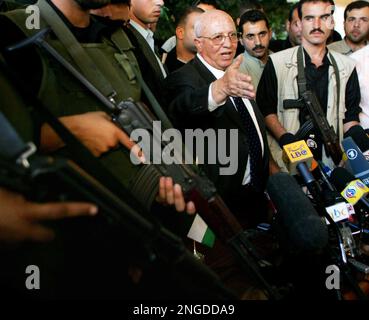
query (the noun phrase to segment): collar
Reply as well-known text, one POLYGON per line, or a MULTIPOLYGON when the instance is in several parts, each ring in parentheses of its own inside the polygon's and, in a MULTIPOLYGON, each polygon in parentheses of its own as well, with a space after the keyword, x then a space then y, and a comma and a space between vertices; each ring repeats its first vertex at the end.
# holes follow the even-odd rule
POLYGON ((206 67, 215 77, 216 79, 220 79, 224 75, 225 71, 217 69, 206 62, 204 58, 198 53, 196 54, 198 58, 206 67))
MULTIPOLYGON (((245 50, 243 54, 244 54, 244 62, 245 60, 245 59, 254 61, 256 63, 261 67, 259 68, 264 68, 265 66, 265 64, 259 59, 251 55, 246 51, 248 50, 245 50)), ((273 52, 269 50, 268 51, 268 56, 272 54, 273 52)))
MULTIPOLYGON (((324 66, 330 66, 331 64, 331 63, 328 57, 328 52, 327 48, 322 62, 324 63, 318 68, 326 67, 324 66)), ((305 66, 311 65, 315 67, 316 66, 312 64, 311 59, 311 58, 304 48, 303 47, 305 62, 305 66)))
POLYGON ((347 43, 346 41, 346 37, 345 35, 344 39, 341 40, 342 48, 342 50, 345 52, 341 52, 343 53, 341 54, 348 55, 354 52, 351 48, 347 43))
MULTIPOLYGON (((346 38, 347 38, 346 35, 342 41, 342 46, 343 44, 344 53, 342 54, 347 55, 349 55, 355 52, 355 50, 354 52, 348 44, 347 45, 346 38)), ((366 47, 368 45, 368 41, 366 39, 365 44, 366 47)))
POLYGON ((130 25, 131 25, 146 39, 149 37, 147 36, 153 37, 153 32, 148 28, 146 28, 146 29, 136 22, 132 20, 129 21, 130 25))

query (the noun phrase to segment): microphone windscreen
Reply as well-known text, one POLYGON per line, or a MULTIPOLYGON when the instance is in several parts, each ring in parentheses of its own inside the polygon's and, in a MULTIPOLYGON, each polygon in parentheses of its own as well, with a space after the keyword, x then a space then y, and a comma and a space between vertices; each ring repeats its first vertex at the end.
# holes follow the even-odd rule
POLYGON ((365 131, 361 126, 357 125, 356 125, 352 127, 346 132, 345 136, 351 136, 354 141, 363 153, 364 152, 368 150, 369 150, 369 139, 365 131))
POLYGON ((277 217, 282 227, 282 229, 286 231, 287 239, 291 248, 302 251, 314 251, 322 249, 328 244, 328 231, 327 227, 314 208, 307 196, 302 192, 301 188, 293 177, 286 173, 278 173, 271 176, 268 181, 267 188, 268 193, 277 210, 277 217))
POLYGON ((344 168, 342 167, 336 167, 331 173, 330 179, 333 185, 334 185, 338 192, 342 192, 350 182, 356 179, 351 173, 344 168))

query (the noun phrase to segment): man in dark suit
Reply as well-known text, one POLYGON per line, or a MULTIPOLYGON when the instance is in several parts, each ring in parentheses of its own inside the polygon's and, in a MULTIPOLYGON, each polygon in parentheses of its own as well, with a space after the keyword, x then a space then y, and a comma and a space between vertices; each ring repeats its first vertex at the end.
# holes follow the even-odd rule
MULTIPOLYGON (((253 226, 262 219, 265 212, 265 202, 263 198, 263 194, 269 171, 269 151, 265 131, 265 127, 261 113, 253 100, 255 93, 249 76, 241 73, 238 69, 242 61, 242 56, 233 61, 237 46, 237 35, 236 28, 232 19, 227 13, 219 10, 213 10, 202 14, 200 19, 195 22, 197 56, 183 67, 168 76, 165 82, 168 90, 169 107, 168 114, 175 126, 183 130, 187 128, 214 129, 225 129, 229 134, 232 128, 238 130, 238 169, 234 175, 220 175, 221 163, 211 164, 204 163, 203 169, 214 183, 227 204, 245 227, 253 226)), ((223 153, 229 153, 230 147, 218 144, 223 153)))
POLYGON ((163 89, 163 79, 167 76, 167 72, 159 57, 154 43, 153 32, 150 28, 151 25, 157 23, 160 17, 161 9, 164 4, 164 0, 131 0, 130 17, 130 22, 125 30, 130 40, 135 48, 134 52, 141 70, 143 78, 148 86, 151 90, 158 101, 162 102, 161 98, 163 89))

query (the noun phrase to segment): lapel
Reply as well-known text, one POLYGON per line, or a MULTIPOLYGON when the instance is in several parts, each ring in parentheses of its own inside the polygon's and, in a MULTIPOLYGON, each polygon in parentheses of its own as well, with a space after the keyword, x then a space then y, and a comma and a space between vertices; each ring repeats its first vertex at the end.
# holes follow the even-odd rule
POLYGON ((137 40, 137 43, 139 48, 154 71, 162 80, 164 79, 161 68, 160 67, 154 53, 144 37, 132 26, 129 26, 129 28, 137 40))
POLYGON ((250 101, 252 106, 258 123, 262 136, 264 144, 264 146, 267 146, 268 144, 267 139, 265 122, 264 117, 258 107, 255 100, 248 100, 250 101))
MULTIPOLYGON (((264 154, 263 158, 264 164, 264 171, 268 173, 269 159, 268 143, 267 139, 264 118, 256 104, 255 100, 250 100, 253 109, 255 113, 258 124, 260 128, 264 144, 264 154)), ((203 63, 199 60, 196 55, 195 58, 190 62, 197 71, 200 77, 208 84, 216 80, 215 76, 209 71, 203 63)), ((232 102, 228 98, 224 107, 225 107, 224 115, 231 119, 235 123, 236 123, 238 127, 242 132, 247 133, 243 126, 242 121, 232 102)))
MULTIPOLYGON (((235 123, 237 124, 238 128, 245 132, 245 128, 243 126, 242 121, 235 107, 230 99, 228 98, 223 108, 224 108, 224 115, 225 115, 229 118, 235 123)), ((217 79, 215 77, 207 68, 198 58, 196 55, 193 61, 194 68, 195 67, 196 68, 200 75, 205 81, 208 85, 209 84, 217 79)))

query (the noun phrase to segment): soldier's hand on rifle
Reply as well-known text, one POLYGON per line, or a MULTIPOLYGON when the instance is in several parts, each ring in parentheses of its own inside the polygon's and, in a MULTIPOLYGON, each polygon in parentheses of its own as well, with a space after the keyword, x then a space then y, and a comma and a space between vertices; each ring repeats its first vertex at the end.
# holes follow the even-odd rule
POLYGON ((241 64, 243 59, 242 55, 239 55, 234 61, 227 69, 223 77, 213 82, 212 86, 212 90, 213 98, 216 103, 221 103, 229 97, 239 97, 251 99, 255 99, 255 89, 251 81, 251 77, 239 71, 239 68, 241 64))
POLYGON ((189 214, 196 214, 195 204, 191 201, 186 203, 183 195, 181 186, 178 184, 173 184, 172 178, 168 177, 161 177, 159 184, 159 193, 156 199, 159 203, 170 205, 175 205, 176 211, 181 212, 185 211, 189 214))
POLYGON ((49 203, 42 204, 27 201, 22 195, 0 188, 0 243, 11 243, 20 242, 26 240, 42 242, 52 240, 54 236, 54 232, 50 229, 45 227, 40 224, 41 221, 62 219, 68 217, 73 217, 85 215, 95 215, 97 212, 97 207, 92 204, 79 202, 49 203))
MULTIPOLYGON (((68 116, 59 118, 59 119, 95 156, 99 156, 111 149, 117 147, 120 143, 129 150, 136 144, 130 140, 129 136, 120 129, 112 122, 110 117, 104 112, 97 111, 83 114, 68 116)), ((46 124, 41 128, 41 151, 50 152, 61 148, 64 144, 50 126, 46 124)))

